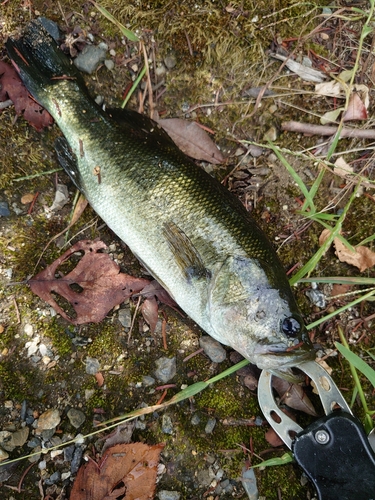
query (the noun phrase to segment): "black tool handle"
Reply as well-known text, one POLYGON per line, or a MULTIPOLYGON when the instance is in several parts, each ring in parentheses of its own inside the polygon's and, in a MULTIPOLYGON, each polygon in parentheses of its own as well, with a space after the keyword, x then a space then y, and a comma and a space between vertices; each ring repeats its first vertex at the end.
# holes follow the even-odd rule
POLYGON ((338 410, 314 422, 295 437, 292 448, 296 461, 303 469, 316 488, 320 500, 375 500, 375 456, 361 423, 351 415, 345 412, 338 410))

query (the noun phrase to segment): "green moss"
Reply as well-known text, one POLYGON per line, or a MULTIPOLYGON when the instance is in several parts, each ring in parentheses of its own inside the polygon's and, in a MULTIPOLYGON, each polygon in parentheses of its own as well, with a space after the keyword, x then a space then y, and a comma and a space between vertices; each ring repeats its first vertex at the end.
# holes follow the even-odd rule
POLYGON ((50 339, 51 339, 53 347, 56 351, 61 357, 67 356, 71 354, 73 349, 71 339, 67 333, 67 325, 55 318, 46 320, 42 320, 38 325, 38 330, 42 332, 43 335, 50 339))
POLYGON ((35 387, 36 381, 41 381, 38 373, 35 369, 31 368, 27 362, 23 362, 19 360, 15 363, 15 359, 8 358, 0 362, 0 383, 1 399, 16 401, 21 402, 27 397, 30 401, 35 401, 36 396, 35 391, 35 387))

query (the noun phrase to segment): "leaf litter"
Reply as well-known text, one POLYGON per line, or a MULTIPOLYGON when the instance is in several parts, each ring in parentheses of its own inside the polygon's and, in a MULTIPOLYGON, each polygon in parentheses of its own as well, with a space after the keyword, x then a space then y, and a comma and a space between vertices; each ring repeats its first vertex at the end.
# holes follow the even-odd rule
POLYGON ((119 265, 112 260, 109 254, 101 252, 107 247, 102 241, 81 240, 74 245, 45 269, 28 281, 32 291, 54 308, 56 312, 68 321, 76 325, 92 322, 97 323, 103 320, 110 310, 123 302, 133 295, 141 293, 146 297, 144 311, 144 318, 150 325, 152 333, 156 326, 158 311, 157 299, 173 307, 177 306, 167 292, 158 285, 143 278, 137 278, 121 272, 119 265), (83 256, 72 271, 64 275, 58 270, 60 266, 78 252, 83 252, 83 256), (75 318, 67 314, 57 302, 53 294, 61 296, 71 304, 76 314, 75 318), (55 276, 59 272, 59 277, 55 276))
MULTIPOLYGON (((354 251, 348 248, 340 239, 336 237, 333 242, 335 249, 335 253, 339 260, 348 264, 357 267, 361 273, 362 272, 374 266, 375 266, 375 253, 369 248, 365 246, 361 245, 355 247, 354 251)), ((321 234, 319 238, 319 243, 321 247, 329 236, 331 231, 328 229, 324 229, 321 234)))
POLYGON ((154 498, 160 453, 164 449, 164 444, 150 445, 139 442, 117 444, 106 449, 98 463, 90 457, 87 463, 80 467, 71 492, 70 500, 135 500, 145 500, 154 498))
POLYGON ((0 102, 3 102, 9 99, 13 102, 17 116, 23 115, 30 125, 34 127, 39 132, 53 123, 53 119, 51 115, 31 97, 26 88, 23 84, 14 68, 8 64, 0 60, 0 102))

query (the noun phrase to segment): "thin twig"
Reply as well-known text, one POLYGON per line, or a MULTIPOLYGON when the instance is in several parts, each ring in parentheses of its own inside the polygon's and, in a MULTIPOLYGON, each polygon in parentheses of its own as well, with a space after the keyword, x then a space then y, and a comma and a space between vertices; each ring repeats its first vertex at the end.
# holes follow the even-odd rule
POLYGON ((20 324, 21 322, 20 318, 20 314, 16 300, 14 296, 12 297, 13 301, 13 304, 15 308, 17 319, 17 324, 20 324))
POLYGON ((134 325, 137 314, 142 297, 141 294, 138 298, 138 299, 135 311, 132 318, 130 329, 128 335, 128 343, 129 343, 134 325))
MULTIPOLYGON (((282 130, 313 135, 321 135, 330 136, 336 134, 339 128, 334 126, 320 125, 316 125, 307 123, 292 121, 287 122, 283 122, 281 125, 282 130)), ((343 127, 340 133, 340 138, 346 137, 350 137, 375 140, 375 130, 373 129, 361 130, 363 129, 354 129, 346 127, 343 127)))

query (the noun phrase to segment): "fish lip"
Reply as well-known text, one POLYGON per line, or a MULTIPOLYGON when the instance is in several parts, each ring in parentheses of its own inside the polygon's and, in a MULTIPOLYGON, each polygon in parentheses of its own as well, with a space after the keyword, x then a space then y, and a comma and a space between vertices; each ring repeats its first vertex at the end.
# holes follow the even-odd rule
POLYGON ((277 369, 297 367, 307 361, 315 360, 316 354, 315 349, 311 346, 303 344, 296 349, 286 350, 285 346, 281 347, 273 346, 272 351, 270 346, 263 346, 263 349, 258 350, 255 354, 257 359, 256 364, 262 369, 277 369))

